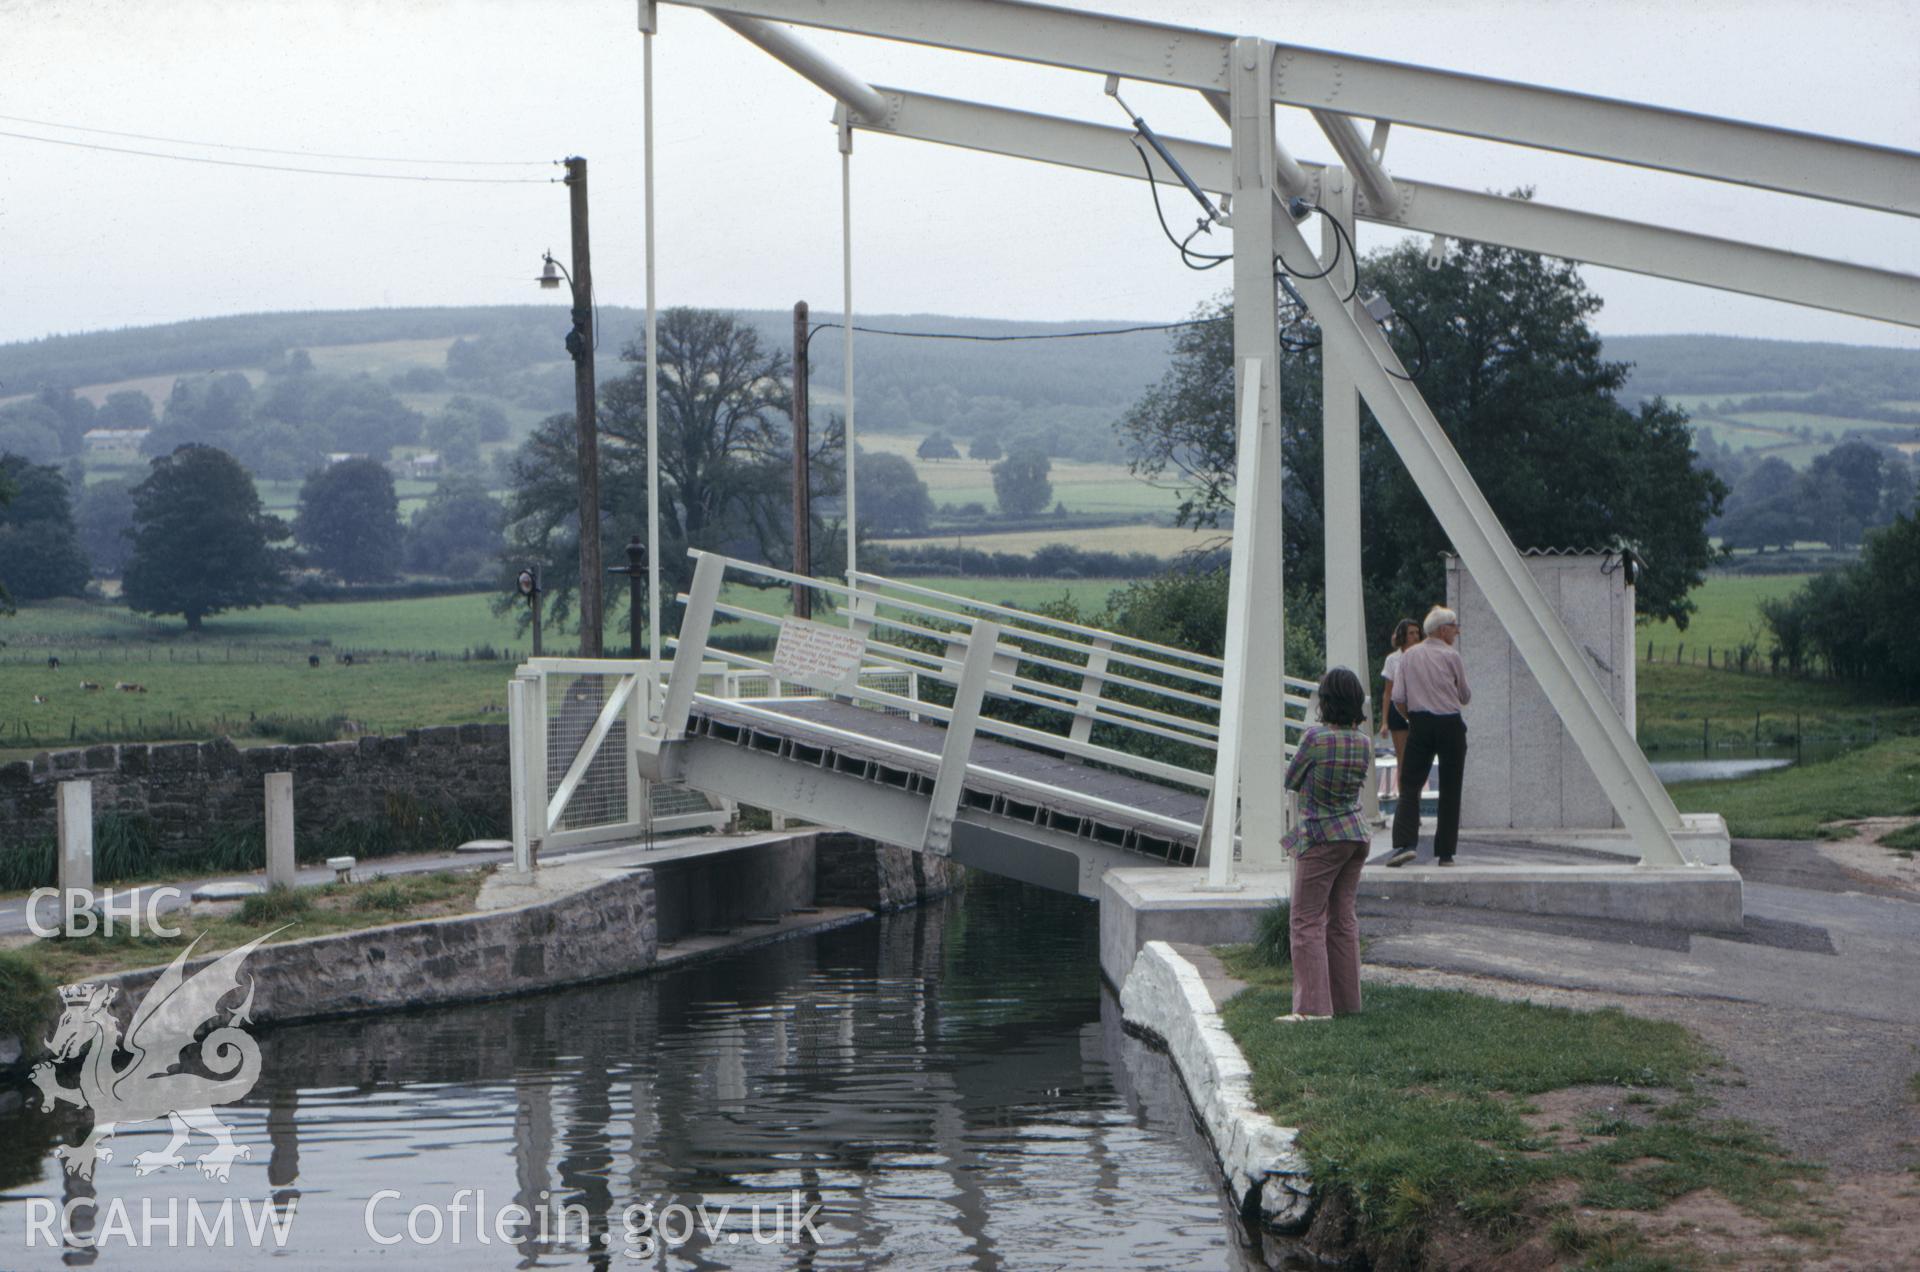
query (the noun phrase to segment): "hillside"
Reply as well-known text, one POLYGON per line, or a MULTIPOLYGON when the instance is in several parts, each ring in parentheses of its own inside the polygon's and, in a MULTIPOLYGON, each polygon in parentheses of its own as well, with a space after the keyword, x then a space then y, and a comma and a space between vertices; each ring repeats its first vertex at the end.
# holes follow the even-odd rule
MULTIPOLYGON (((112 391, 138 391, 162 406, 176 378, 237 370, 257 383, 292 350, 306 349, 323 371, 369 375, 392 388, 406 407, 429 417, 457 394, 496 406, 508 417, 515 440, 540 418, 571 406, 571 373, 560 346, 567 320, 560 304, 253 314, 0 344, 0 404, 49 386, 75 389, 98 406, 112 391)), ((958 438, 1041 439, 1056 458, 1110 464, 1124 461, 1111 425, 1168 364, 1168 335, 1149 332, 1101 338, 1008 343, 863 334, 858 343, 857 386, 862 431, 919 436, 940 429, 958 438)), ((1633 364, 1627 398, 1662 396, 1691 411, 1702 435, 1735 453, 1773 454, 1801 467, 1816 453, 1851 435, 1920 449, 1920 351, 1676 334, 1608 338, 1606 356, 1633 364)), ((961 336, 1031 335, 1121 325, 1110 322, 1031 323, 922 314, 860 315, 860 326, 961 336)), ((837 331, 824 330, 811 346, 816 408, 831 412, 841 404, 841 346, 837 331)), ((638 310, 609 306, 600 312, 602 380, 618 375, 618 352, 640 335, 643 317, 638 310)), ((762 310, 742 314, 773 348, 791 347, 791 313, 762 310)), ((838 315, 818 311, 816 323, 835 323, 838 315)))
POLYGON ((1631 400, 1660 396, 1690 412, 1697 432, 1734 456, 1734 465, 1772 455, 1800 469, 1839 442, 1855 439, 1897 447, 1910 455, 1920 451, 1920 351, 1709 336, 1616 337, 1605 341, 1606 356, 1634 364, 1626 395, 1631 400))

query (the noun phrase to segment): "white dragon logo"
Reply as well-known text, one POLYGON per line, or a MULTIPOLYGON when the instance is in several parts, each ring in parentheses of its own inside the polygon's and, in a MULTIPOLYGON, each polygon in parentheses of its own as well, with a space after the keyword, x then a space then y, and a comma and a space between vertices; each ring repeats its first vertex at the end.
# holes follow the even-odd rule
POLYGON ((195 1041, 199 1028, 216 1020, 222 999, 241 988, 237 973, 246 958, 271 932, 227 953, 188 979, 182 969, 199 938, 181 952, 144 995, 123 1036, 111 1009, 118 988, 108 985, 63 986, 60 993, 67 1005, 47 1045, 55 1058, 36 1065, 29 1076, 42 1092, 46 1111, 66 1102, 94 1112, 93 1130, 79 1146, 57 1148, 68 1173, 91 1180, 97 1162, 110 1162, 114 1154, 106 1142, 122 1124, 168 1118, 173 1135, 164 1149, 136 1155, 137 1175, 186 1164, 180 1153, 196 1130, 216 1141, 198 1160, 199 1169, 210 1178, 227 1182, 233 1161, 251 1155, 212 1110, 246 1096, 260 1076, 260 1054, 256 1041, 245 1031, 253 1001, 253 983, 228 1020, 195 1041), (81 1058, 78 1084, 70 1088, 59 1084, 56 1064, 81 1058), (199 1063, 214 1077, 179 1071, 186 1049, 197 1046, 199 1063), (123 1066, 114 1062, 121 1053, 129 1057, 123 1066))

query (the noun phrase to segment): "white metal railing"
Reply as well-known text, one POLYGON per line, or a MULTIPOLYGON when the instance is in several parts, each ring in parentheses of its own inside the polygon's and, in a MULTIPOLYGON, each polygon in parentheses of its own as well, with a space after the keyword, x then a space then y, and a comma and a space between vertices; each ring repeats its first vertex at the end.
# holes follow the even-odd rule
POLYGON ((512 835, 517 869, 529 869, 542 850, 724 825, 734 817, 734 807, 685 788, 647 782, 641 775, 634 743, 652 732, 660 697, 649 676, 650 664, 644 660, 536 658, 521 664, 510 684, 508 711, 511 741, 512 835))
MULTIPOLYGON (((852 573, 850 585, 804 577, 777 568, 698 552, 694 585, 678 599, 686 606, 659 737, 678 737, 695 702, 751 696, 725 692, 728 684, 766 686, 766 697, 789 696, 801 681, 856 705, 923 716, 949 725, 941 759, 958 758, 961 771, 979 770, 964 759, 976 732, 1211 794, 1224 666, 1220 659, 863 572, 852 573), (713 648, 709 638, 716 617, 807 639, 827 628, 857 637, 857 660, 823 683, 819 667, 784 660, 782 644, 770 660, 713 648), (762 585, 801 584, 831 599, 822 621, 808 623, 720 600, 721 587, 729 579, 762 585), (954 705, 928 700, 920 690, 930 682, 953 689, 954 705), (680 684, 681 671, 702 667, 697 684, 680 684), (731 670, 716 679, 704 670, 716 660, 731 670), (904 688, 880 682, 882 673, 904 678, 904 688), (990 635, 986 654, 975 651, 980 638, 990 635)), ((1312 683, 1288 677, 1281 710, 1287 732, 1305 729, 1312 683)), ((926 760, 925 751, 863 735, 864 744, 926 760)), ((1044 795, 1057 788, 996 770, 992 776, 1044 795)), ((1192 834, 1200 826, 1158 816, 1146 818, 1192 834)), ((937 789, 929 839, 939 839, 940 793, 937 789)), ((1084 805, 1085 793, 1061 791, 1084 805)))

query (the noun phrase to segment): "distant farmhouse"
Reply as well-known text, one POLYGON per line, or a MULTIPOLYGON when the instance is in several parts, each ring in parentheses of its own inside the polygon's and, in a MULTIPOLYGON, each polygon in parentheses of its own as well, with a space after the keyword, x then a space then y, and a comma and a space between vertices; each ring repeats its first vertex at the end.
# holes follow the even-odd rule
POLYGON ((424 452, 413 456, 403 462, 404 471, 403 475, 418 479, 438 477, 442 471, 442 458, 438 453, 424 452))
POLYGON ((137 457, 152 429, 144 428, 120 429, 94 428, 83 433, 83 439, 87 453, 95 455, 123 455, 137 457))
POLYGON ((368 459, 368 454, 361 452, 331 452, 326 455, 326 462, 328 467, 350 461, 368 459))

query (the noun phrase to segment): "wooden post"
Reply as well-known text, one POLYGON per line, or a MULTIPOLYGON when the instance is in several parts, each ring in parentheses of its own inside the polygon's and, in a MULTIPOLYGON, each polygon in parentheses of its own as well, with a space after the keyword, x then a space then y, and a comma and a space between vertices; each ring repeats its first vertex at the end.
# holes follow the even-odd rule
POLYGON ((267 881, 269 887, 293 887, 296 881, 294 825, 293 775, 289 772, 272 772, 265 776, 265 846, 267 881))
POLYGON ((91 782, 86 779, 61 782, 58 787, 57 826, 59 844, 58 877, 65 912, 71 914, 74 904, 73 895, 77 890, 91 895, 94 885, 92 793, 91 782))
POLYGON ((591 271, 588 210, 587 160, 577 156, 565 160, 565 183, 569 189, 572 263, 572 328, 566 344, 575 366, 579 517, 580 521, 578 610, 581 658, 602 657, 603 624, 594 342, 596 338, 591 271))
MULTIPOLYGON (((792 571, 796 574, 811 576, 810 527, 810 447, 808 338, 810 333, 807 301, 795 303, 793 314, 793 350, 791 416, 793 428, 792 519, 792 571)), ((795 583, 792 590, 793 611, 796 617, 811 618, 811 589, 795 583)))

